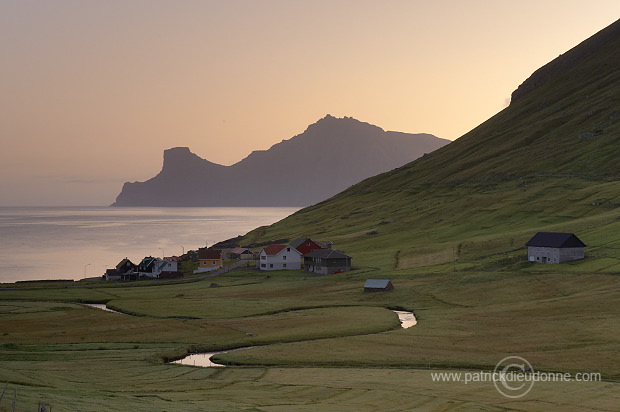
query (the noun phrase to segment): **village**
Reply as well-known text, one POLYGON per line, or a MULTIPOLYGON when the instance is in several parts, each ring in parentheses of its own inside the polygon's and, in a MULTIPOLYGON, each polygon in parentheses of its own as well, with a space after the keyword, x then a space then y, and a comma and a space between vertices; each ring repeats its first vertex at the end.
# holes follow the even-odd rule
MULTIPOLYGON (((298 238, 287 244, 271 243, 254 252, 250 248, 240 246, 221 248, 216 245, 192 250, 180 257, 176 256, 159 258, 150 256, 143 258, 139 264, 135 264, 127 258, 122 259, 113 269, 107 269, 101 280, 110 281, 125 281, 155 279, 172 279, 185 277, 180 268, 182 262, 192 262, 197 268, 191 272, 195 275, 205 275, 213 277, 237 267, 252 268, 261 271, 296 270, 321 275, 330 275, 352 271, 352 258, 344 252, 333 248, 333 241, 315 241, 306 237, 298 238)), ((584 259, 586 246, 574 233, 538 232, 525 245, 527 249, 527 261, 545 264, 558 264, 570 261, 584 259)), ((368 279, 363 287, 366 292, 394 290, 394 286, 390 279, 368 279)))
POLYGON ((186 261, 197 262, 197 267, 192 273, 197 275, 214 272, 226 268, 228 263, 232 266, 254 267, 262 271, 287 270, 301 270, 308 272, 326 275, 351 271, 351 257, 341 251, 334 249, 331 241, 314 241, 309 238, 298 238, 288 244, 270 244, 255 252, 246 247, 221 248, 216 245, 191 251, 181 257, 177 256, 159 258, 150 256, 143 258, 140 263, 135 264, 127 258, 122 259, 113 269, 107 269, 102 278, 107 281, 151 279, 157 278, 168 279, 183 277, 183 273, 180 269, 181 262, 186 261))

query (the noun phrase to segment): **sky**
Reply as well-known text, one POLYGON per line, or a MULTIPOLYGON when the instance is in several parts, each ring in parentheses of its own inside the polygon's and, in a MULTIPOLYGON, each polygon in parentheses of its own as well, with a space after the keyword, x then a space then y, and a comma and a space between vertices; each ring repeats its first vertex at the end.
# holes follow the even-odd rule
POLYGON ((125 181, 145 181, 160 172, 165 148, 185 146, 206 160, 226 165, 235 164, 254 150, 265 150, 276 143, 296 135, 327 114, 339 117, 349 116, 395 132, 430 133, 453 141, 507 106, 511 92, 535 70, 620 18, 619 0, 430 0, 326 0, 0 0, 0 206, 107 206, 114 201, 125 181))

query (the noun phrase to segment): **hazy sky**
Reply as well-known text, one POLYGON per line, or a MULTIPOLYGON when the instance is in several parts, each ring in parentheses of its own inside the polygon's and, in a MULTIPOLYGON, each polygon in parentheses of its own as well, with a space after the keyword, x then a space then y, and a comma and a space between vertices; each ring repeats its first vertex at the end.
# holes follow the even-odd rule
POLYGON ((0 205, 107 205, 113 202, 124 181, 147 180, 161 169, 163 149, 188 145, 194 153, 213 162, 229 165, 242 159, 253 150, 261 150, 304 131, 306 127, 328 113, 337 117, 351 116, 389 130, 414 133, 423 132, 454 140, 504 108, 513 90, 535 70, 619 18, 620 0, 434 0, 430 1, 300 0, 0 0, 0 205))

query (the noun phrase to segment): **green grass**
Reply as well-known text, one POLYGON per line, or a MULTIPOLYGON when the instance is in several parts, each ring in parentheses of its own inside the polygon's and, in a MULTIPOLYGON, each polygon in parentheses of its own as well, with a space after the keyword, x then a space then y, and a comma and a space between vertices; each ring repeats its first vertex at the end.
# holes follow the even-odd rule
POLYGON ((431 381, 428 369, 491 370, 498 361, 508 355, 524 356, 539 370, 567 372, 599 372, 606 381, 602 383, 541 384, 524 401, 531 410, 564 409, 569 403, 609 410, 619 390, 620 330, 614 316, 620 303, 620 276, 590 271, 606 258, 596 258, 566 265, 525 265, 522 269, 487 272, 471 270, 452 272, 451 265, 387 271, 397 288, 392 292, 368 294, 362 291, 363 282, 370 272, 353 272, 332 276, 310 277, 298 271, 275 273, 269 278, 259 272, 232 272, 217 279, 218 288, 209 287, 213 280, 173 285, 113 288, 116 306, 138 307, 141 317, 118 315, 67 302, 68 297, 91 296, 106 289, 49 289, 48 300, 37 290, 10 291, 11 300, 0 300, 0 379, 18 390, 19 403, 33 405, 43 399, 61 410, 240 410, 371 410, 380 403, 395 408, 499 408, 521 406, 500 396, 490 383, 473 385, 438 383, 431 381), (162 363, 162 359, 173 359, 198 350, 213 350, 254 345, 262 346, 218 355, 220 361, 256 366, 226 370, 197 368, 162 363), (411 329, 398 329, 396 316, 385 307, 413 309, 420 322, 411 329), (165 317, 171 313, 184 319, 165 317))

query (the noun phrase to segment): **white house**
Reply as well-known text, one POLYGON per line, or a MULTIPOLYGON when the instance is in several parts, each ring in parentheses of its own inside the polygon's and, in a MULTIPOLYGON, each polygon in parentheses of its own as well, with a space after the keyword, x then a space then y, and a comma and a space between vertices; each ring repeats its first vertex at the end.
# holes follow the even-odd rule
POLYGON ((284 270, 297 270, 301 269, 301 261, 302 253, 289 245, 280 245, 274 244, 263 248, 259 254, 259 257, 257 265, 259 269, 263 271, 284 270))
POLYGON ((164 260, 160 258, 145 257, 142 261, 138 266, 137 271, 140 276, 152 277, 153 278, 158 278, 162 272, 176 272, 178 267, 177 262, 174 261, 164 260))

